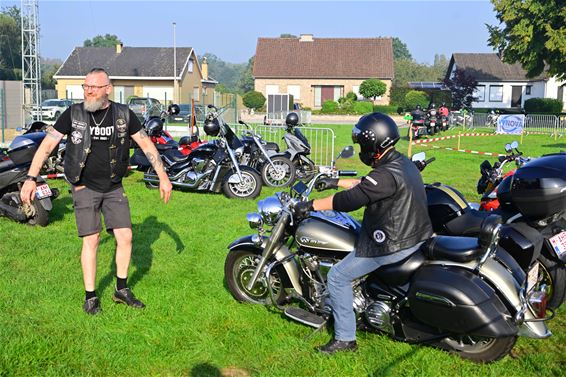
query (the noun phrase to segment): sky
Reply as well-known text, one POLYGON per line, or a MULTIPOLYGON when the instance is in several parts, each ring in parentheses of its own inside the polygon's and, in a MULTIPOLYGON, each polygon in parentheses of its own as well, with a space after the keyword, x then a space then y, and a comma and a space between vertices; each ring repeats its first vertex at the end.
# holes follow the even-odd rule
MULTIPOLYGON (((39 0, 40 52, 41 57, 65 60, 74 48, 82 46, 84 41, 97 35, 116 34, 126 47, 172 47, 174 43, 178 47, 193 47, 198 56, 210 52, 226 62, 243 63, 254 55, 258 37, 278 37, 282 34, 313 34, 315 38, 341 38, 398 37, 406 44, 414 59, 420 63, 433 64, 435 54, 444 54, 448 59, 454 52, 494 52, 487 44, 488 34, 485 24, 498 25, 492 5, 488 0, 462 1, 300 1, 287 0, 283 2, 275 1, 127 1, 81 0, 73 1, 39 0)), ((14 5, 21 6, 21 2, 0 0, 0 9, 14 5)))

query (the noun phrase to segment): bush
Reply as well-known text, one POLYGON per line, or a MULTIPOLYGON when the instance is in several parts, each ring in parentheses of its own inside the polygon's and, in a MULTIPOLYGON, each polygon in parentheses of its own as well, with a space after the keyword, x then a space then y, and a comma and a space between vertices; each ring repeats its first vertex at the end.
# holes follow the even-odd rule
POLYGON ((532 113, 553 114, 558 115, 562 112, 563 106, 563 102, 557 99, 545 98, 532 98, 525 101, 524 108, 527 113, 532 113))
POLYGON ((388 114, 403 114, 404 112, 402 109, 400 113, 399 113, 399 109, 397 106, 393 105, 377 105, 373 106, 373 111, 388 114))
POLYGON ((245 93, 242 98, 244 106, 251 109, 255 109, 256 110, 261 108, 265 103, 266 99, 262 93, 255 91, 252 91, 245 93))
POLYGON ((346 112, 352 111, 353 101, 350 99, 346 97, 342 97, 338 99, 338 103, 340 107, 340 109, 346 112))
POLYGON ((347 99, 353 102, 357 100, 357 95, 353 92, 348 92, 345 97, 347 99))
POLYGON ((328 100, 324 102, 321 109, 321 113, 329 114, 334 113, 337 111, 339 105, 337 102, 330 100, 328 100))
POLYGON ((411 89, 407 87, 391 87, 390 94, 390 104, 404 107, 405 105, 405 97, 408 92, 412 90, 411 89))
POLYGON ((371 102, 359 101, 355 101, 357 102, 353 102, 352 111, 356 114, 367 114, 373 112, 373 105, 371 102))
POLYGON ((415 90, 410 90, 405 97, 405 109, 414 109, 418 105, 424 108, 427 108, 429 103, 429 99, 428 95, 424 92, 415 90))

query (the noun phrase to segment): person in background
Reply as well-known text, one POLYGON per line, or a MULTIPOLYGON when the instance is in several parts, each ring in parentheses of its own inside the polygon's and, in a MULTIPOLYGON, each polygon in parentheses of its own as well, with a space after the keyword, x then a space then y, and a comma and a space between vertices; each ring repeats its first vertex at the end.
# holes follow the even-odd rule
POLYGON ((339 187, 345 190, 325 198, 297 203, 295 209, 299 217, 304 216, 310 211, 334 210, 348 212, 365 207, 361 230, 355 246, 355 251, 330 269, 328 279, 329 301, 334 319, 334 337, 325 345, 318 347, 319 352, 330 354, 341 351, 352 351, 357 349, 356 336, 356 318, 353 308, 352 281, 365 275, 384 265, 398 262, 407 258, 417 250, 423 242, 432 236, 432 226, 428 215, 426 195, 421 175, 414 163, 394 148, 400 137, 397 126, 389 116, 379 113, 373 113, 362 117, 354 127, 352 133, 353 142, 360 145, 360 160, 373 169, 362 179, 341 179, 325 178, 318 181, 316 186, 318 190, 334 189, 339 187))
POLYGON ((88 314, 97 314, 101 310, 100 301, 95 292, 96 264, 96 256, 102 228, 101 215, 103 216, 106 230, 116 238, 116 290, 111 298, 116 302, 137 308, 146 307, 127 286, 127 279, 132 249, 132 238, 131 219, 128 199, 122 185, 122 179, 127 171, 129 158, 130 137, 134 140, 144 152, 159 176, 161 197, 166 204, 169 200, 172 186, 165 171, 159 154, 134 113, 125 105, 115 103, 109 100, 112 87, 108 74, 103 68, 94 68, 88 72, 82 85, 84 92, 84 102, 72 105, 58 118, 54 126, 47 127, 47 134, 34 157, 25 182, 20 193, 23 203, 29 203, 34 199, 38 174, 45 160, 66 134, 67 140, 64 167, 66 179, 70 182, 78 234, 82 239, 81 261, 85 291, 85 299, 83 310, 88 314))

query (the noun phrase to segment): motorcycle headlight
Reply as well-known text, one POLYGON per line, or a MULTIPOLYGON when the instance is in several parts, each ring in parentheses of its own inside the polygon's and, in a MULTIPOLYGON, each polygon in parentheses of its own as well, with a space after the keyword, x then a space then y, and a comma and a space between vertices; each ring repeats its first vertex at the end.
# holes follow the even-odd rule
POLYGON ((272 196, 258 202, 258 210, 266 224, 273 225, 277 222, 282 211, 282 205, 279 199, 274 196, 272 196))
POLYGON ((250 228, 255 229, 259 228, 262 226, 263 222, 262 217, 257 213, 248 213, 246 217, 249 224, 250 228))
POLYGON ((241 157, 244 151, 244 147, 243 146, 238 148, 235 151, 236 156, 240 157, 240 155, 241 157))

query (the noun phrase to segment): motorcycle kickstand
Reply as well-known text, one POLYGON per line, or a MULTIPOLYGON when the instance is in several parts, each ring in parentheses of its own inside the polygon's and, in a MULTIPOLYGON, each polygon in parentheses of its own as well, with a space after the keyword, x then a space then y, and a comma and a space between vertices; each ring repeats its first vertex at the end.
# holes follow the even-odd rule
POLYGON ((303 338, 304 341, 308 341, 310 339, 315 335, 321 331, 321 330, 326 328, 326 323, 327 325, 328 321, 325 321, 323 324, 314 330, 309 334, 303 338))

